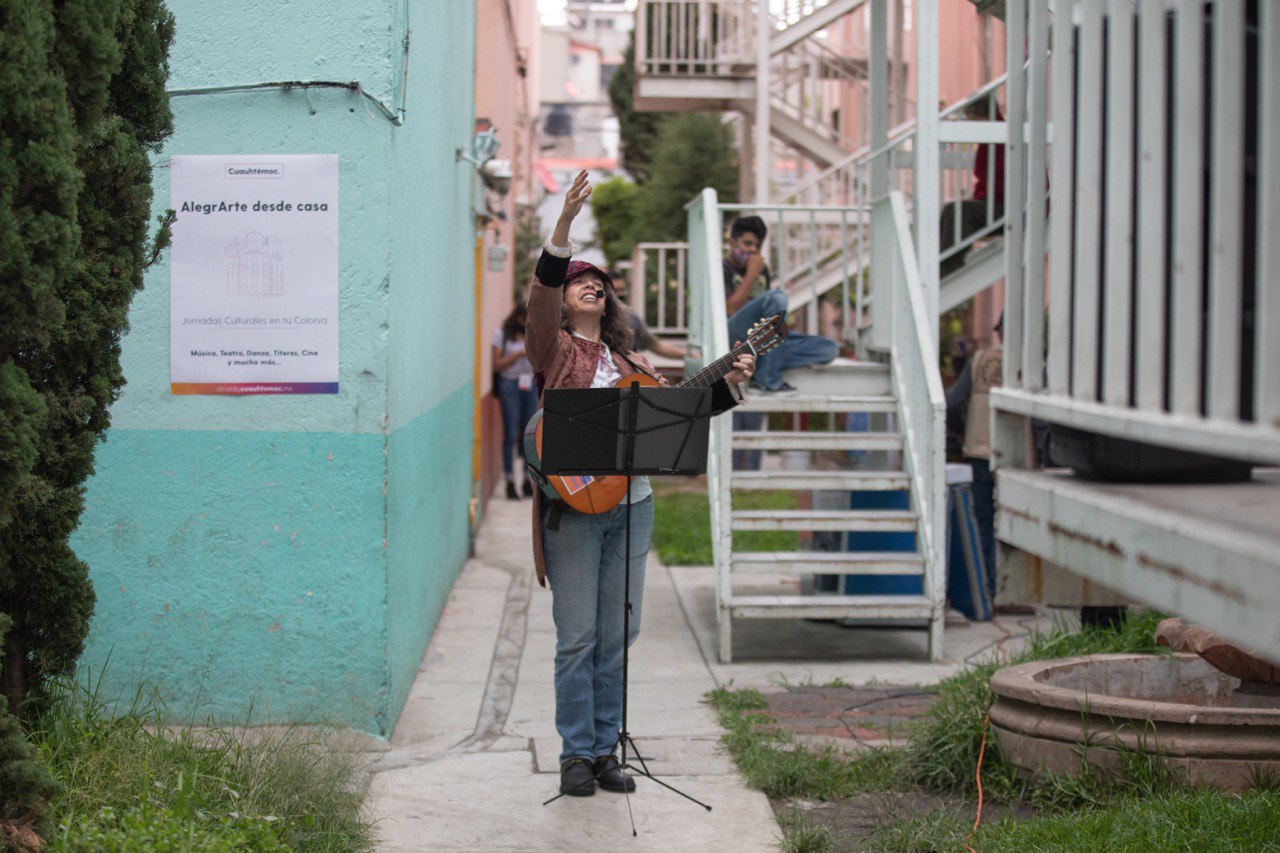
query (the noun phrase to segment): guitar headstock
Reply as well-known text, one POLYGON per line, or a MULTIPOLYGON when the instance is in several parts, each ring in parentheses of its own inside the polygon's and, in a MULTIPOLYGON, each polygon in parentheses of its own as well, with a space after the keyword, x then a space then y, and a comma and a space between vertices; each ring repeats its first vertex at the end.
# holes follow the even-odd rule
POLYGON ((787 335, 786 320, 784 314, 777 314, 770 317, 761 319, 749 329, 745 346, 749 345, 756 355, 765 353, 780 345, 787 335))

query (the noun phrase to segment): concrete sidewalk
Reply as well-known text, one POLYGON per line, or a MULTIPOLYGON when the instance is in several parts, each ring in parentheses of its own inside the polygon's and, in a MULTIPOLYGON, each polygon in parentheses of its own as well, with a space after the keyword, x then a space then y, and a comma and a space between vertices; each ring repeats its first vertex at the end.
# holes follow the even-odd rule
POLYGON ((387 750, 374 764, 369 803, 383 851, 593 851, 616 844, 642 851, 775 851, 782 836, 766 796, 747 787, 719 743, 720 729, 703 696, 718 685, 778 690, 781 683, 867 682, 930 683, 956 670, 965 658, 1008 638, 1011 632, 995 623, 948 629, 946 664, 927 664, 923 630, 848 629, 805 622, 735 622, 735 664, 715 663, 715 612, 711 569, 704 567, 665 568, 651 554, 647 571, 642 632, 631 653, 629 728, 653 774, 713 808, 710 812, 642 777, 630 798, 602 791, 590 798, 563 798, 545 807, 542 802, 557 793, 559 740, 554 727, 553 659, 554 643, 550 593, 536 584, 529 547, 529 502, 490 501, 475 552, 455 585, 387 750), (632 840, 629 807, 639 834, 632 840))

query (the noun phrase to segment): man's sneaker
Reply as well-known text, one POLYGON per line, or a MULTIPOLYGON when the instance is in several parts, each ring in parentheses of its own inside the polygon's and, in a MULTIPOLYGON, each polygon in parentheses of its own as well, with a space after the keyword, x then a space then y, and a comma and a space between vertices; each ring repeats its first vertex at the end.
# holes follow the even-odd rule
POLYGON ((520 496, 513 481, 508 480, 506 484, 506 498, 509 500, 519 500, 520 496))
POLYGON ((532 483, 526 478, 522 485, 521 492, 524 497, 532 497, 533 491, 532 483))
POLYGON ((617 758, 612 754, 596 758, 594 765, 594 775, 601 788, 607 791, 618 793, 627 793, 634 792, 636 788, 634 779, 622 770, 617 758))
POLYGON ((560 792, 565 795, 576 796, 590 796, 595 793, 596 779, 593 769, 593 764, 588 758, 574 758, 562 765, 560 779, 560 792))

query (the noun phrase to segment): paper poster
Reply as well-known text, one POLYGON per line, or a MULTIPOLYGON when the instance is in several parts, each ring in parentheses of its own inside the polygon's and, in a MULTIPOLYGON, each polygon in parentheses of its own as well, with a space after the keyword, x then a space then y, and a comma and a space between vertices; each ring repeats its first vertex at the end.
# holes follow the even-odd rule
POLYGON ((170 204, 176 215, 170 252, 171 390, 173 394, 323 394, 338 393, 338 155, 182 155, 171 157, 170 204))

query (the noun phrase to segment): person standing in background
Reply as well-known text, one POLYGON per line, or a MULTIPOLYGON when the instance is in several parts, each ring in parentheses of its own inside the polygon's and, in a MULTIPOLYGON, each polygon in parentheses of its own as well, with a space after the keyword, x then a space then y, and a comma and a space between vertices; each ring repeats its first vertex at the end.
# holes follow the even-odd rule
POLYGON ((991 347, 980 350, 968 361, 957 380, 946 392, 948 411, 961 410, 964 415, 964 438, 962 448, 964 461, 972 467, 974 510, 986 570, 988 590, 993 600, 995 595, 995 482, 990 466, 990 416, 989 399, 991 389, 1001 387, 1003 378, 1003 351, 999 341, 1003 326, 1003 312, 993 330, 995 338, 991 347))
POLYGON ((492 363, 494 374, 494 389, 500 403, 503 427, 502 455, 507 499, 517 500, 522 492, 525 497, 532 496, 532 485, 526 470, 518 492, 514 472, 514 458, 517 453, 524 459, 521 437, 524 428, 537 409, 538 393, 534 379, 534 371, 525 353, 525 328, 527 320, 527 306, 519 303, 507 317, 493 339, 492 363))

